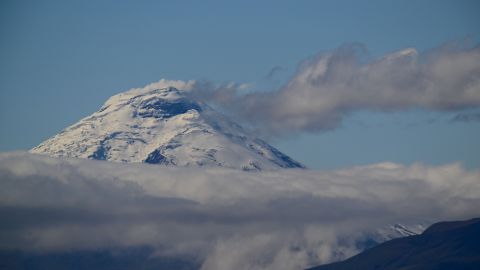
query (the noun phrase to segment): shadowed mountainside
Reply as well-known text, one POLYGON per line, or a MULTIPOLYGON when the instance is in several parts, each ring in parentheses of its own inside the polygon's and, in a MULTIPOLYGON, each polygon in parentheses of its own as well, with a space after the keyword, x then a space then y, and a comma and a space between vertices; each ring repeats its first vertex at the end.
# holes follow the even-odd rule
POLYGON ((423 234, 395 239, 376 246, 344 261, 311 268, 308 270, 351 270, 355 269, 370 270, 376 269, 391 270, 434 270, 460 269, 469 270, 480 269, 480 217, 465 221, 443 222, 434 224, 427 229, 423 234))

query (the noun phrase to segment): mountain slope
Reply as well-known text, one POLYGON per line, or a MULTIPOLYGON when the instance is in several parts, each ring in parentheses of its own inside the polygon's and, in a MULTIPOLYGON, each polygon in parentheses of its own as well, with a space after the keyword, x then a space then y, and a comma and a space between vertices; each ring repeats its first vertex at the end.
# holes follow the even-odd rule
POLYGON ((437 223, 428 228, 425 232, 419 235, 395 239, 384 243, 363 252, 345 261, 311 268, 310 270, 345 270, 362 269, 366 270, 373 269, 396 270, 418 270, 467 269, 480 269, 480 218, 476 218, 468 221, 444 222, 437 223))
POLYGON ((257 170, 281 168, 303 168, 303 166, 262 140, 248 134, 244 129, 204 103, 189 98, 187 92, 171 87, 156 89, 147 87, 128 91, 111 97, 100 110, 85 118, 29 151, 33 153, 47 154, 59 157, 74 157, 121 162, 137 162, 181 166, 217 166, 247 170, 257 170))

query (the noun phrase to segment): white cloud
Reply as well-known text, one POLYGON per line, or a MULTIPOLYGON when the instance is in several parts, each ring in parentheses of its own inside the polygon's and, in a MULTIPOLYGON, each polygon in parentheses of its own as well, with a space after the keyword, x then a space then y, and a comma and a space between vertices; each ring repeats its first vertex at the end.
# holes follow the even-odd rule
POLYGON ((149 90, 160 89, 168 87, 174 87, 180 90, 187 90, 187 91, 192 89, 196 82, 195 80, 190 80, 186 81, 180 80, 174 80, 162 79, 157 82, 156 82, 149 84, 143 88, 149 90))
POLYGON ((393 223, 467 218, 479 216, 480 192, 480 171, 466 171, 459 163, 434 167, 418 164, 408 165, 384 163, 332 171, 285 170, 273 172, 252 173, 214 168, 171 168, 141 164, 122 164, 76 159, 63 160, 24 153, 3 153, 0 158, 0 249, 52 250, 88 249, 118 247, 153 246, 159 254, 176 255, 189 254, 204 260, 203 269, 292 269, 343 258, 358 252, 356 241, 362 237, 364 232, 393 223))
MULTIPOLYGON (((200 92, 205 99, 222 104, 236 116, 241 115, 246 120, 274 135, 301 131, 314 132, 336 128, 347 114, 364 110, 389 112, 413 109, 421 109, 435 111, 459 111, 480 106, 480 47, 470 47, 457 43, 449 43, 420 53, 412 47, 388 54, 380 58, 369 60, 362 45, 343 46, 330 52, 320 53, 303 61, 291 79, 282 87, 276 91, 252 93, 243 95, 233 87, 225 88, 208 85, 203 85, 200 92)), ((199 86, 195 85, 194 90, 199 86)))

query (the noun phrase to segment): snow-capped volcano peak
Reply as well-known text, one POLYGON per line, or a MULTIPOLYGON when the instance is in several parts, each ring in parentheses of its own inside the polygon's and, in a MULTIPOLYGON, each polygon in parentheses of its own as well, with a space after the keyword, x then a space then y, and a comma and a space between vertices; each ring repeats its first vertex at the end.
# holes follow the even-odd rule
POLYGON ((166 100, 173 100, 183 98, 186 96, 183 90, 179 90, 174 87, 169 87, 154 89, 150 89, 147 87, 144 88, 137 88, 115 95, 111 97, 105 102, 104 106, 119 105, 123 105, 129 102, 133 99, 147 99, 151 97, 154 97, 166 100))
POLYGON ((99 110, 32 149, 32 153, 42 153, 60 157, 77 157, 122 162, 138 162, 182 166, 217 166, 247 170, 256 170, 282 168, 299 168, 303 166, 260 139, 250 135, 237 124, 233 122, 204 103, 189 98, 188 91, 182 90, 172 87, 156 88, 146 87, 132 90, 110 97, 99 110))

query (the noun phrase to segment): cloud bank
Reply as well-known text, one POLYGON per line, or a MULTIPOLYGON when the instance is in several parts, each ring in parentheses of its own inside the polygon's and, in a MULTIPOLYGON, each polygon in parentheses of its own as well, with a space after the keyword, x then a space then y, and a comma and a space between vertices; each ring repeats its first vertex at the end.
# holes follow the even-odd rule
POLYGON ((387 112, 417 109, 445 112, 459 112, 468 109, 480 107, 480 46, 469 46, 457 42, 444 44, 440 46, 420 53, 414 48, 403 49, 373 60, 367 55, 365 46, 357 44, 342 46, 330 52, 322 52, 303 61, 288 82, 277 90, 245 93, 245 85, 232 83, 218 84, 206 81, 190 81, 184 83, 193 96, 199 99, 222 106, 226 112, 249 123, 254 127, 271 135, 279 135, 300 132, 317 132, 336 128, 346 116, 357 111, 378 111, 387 112))
POLYGON ((467 171, 459 163, 433 167, 420 164, 406 165, 383 163, 332 171, 285 170, 257 173, 252 173, 214 168, 172 168, 142 164, 123 164, 75 159, 58 159, 24 153, 5 153, 0 156, 0 250, 18 249, 39 251, 86 250, 105 248, 147 246, 153 247, 158 255, 192 256, 202 261, 202 269, 301 269, 308 266, 340 259, 358 253, 358 242, 367 232, 398 222, 415 222, 470 218, 480 215, 480 171, 467 171))

